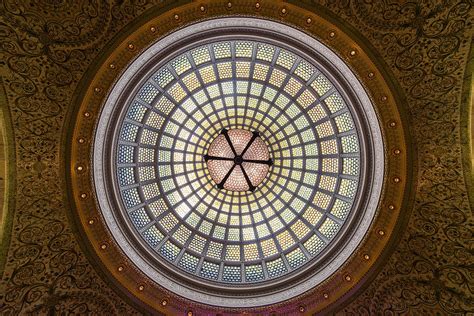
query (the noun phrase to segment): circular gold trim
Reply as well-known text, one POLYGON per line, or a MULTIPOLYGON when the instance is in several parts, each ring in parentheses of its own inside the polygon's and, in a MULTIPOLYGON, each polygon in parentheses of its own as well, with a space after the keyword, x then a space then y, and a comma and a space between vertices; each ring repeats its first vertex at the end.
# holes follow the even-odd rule
MULTIPOLYGON (((284 22, 308 33, 327 45, 346 61, 349 66, 362 82, 372 100, 380 122, 390 122, 381 125, 386 148, 396 148, 401 151, 395 155, 386 155, 386 164, 387 174, 396 174, 402 178, 407 178, 407 154, 404 130, 405 123, 401 117, 394 96, 382 74, 364 51, 344 32, 321 16, 316 16, 308 26, 308 17, 316 14, 286 2, 284 8, 281 1, 260 1, 256 11, 256 4, 245 1, 224 2, 206 1, 200 4, 190 3, 177 7, 173 11, 151 18, 128 36, 104 61, 98 72, 89 83, 89 87, 100 87, 103 92, 109 91, 120 72, 145 48, 180 25, 192 23, 203 19, 203 12, 206 19, 228 15, 262 16, 266 18, 284 22), (368 80, 367 69, 371 70, 377 80, 368 80), (357 53, 351 57, 351 50, 357 53), (179 16, 179 21, 175 20, 175 15, 179 16)), ((119 283, 138 299, 155 309, 164 313, 187 313, 192 305, 193 313, 217 311, 216 307, 203 305, 197 302, 186 301, 147 279, 125 256, 114 242, 97 207, 96 199, 81 199, 81 192, 95 192, 90 171, 92 142, 82 143, 72 142, 70 168, 70 178, 78 216, 81 220, 82 229, 93 246, 93 250, 100 259, 102 264, 119 283), (128 266, 127 273, 119 273, 116 262, 123 262, 123 266, 128 266), (161 302, 166 299, 169 304, 165 308, 161 302), (107 245, 106 250, 101 249, 101 245, 107 245), (78 166, 85 166, 79 171, 78 166)), ((402 181, 397 182, 385 180, 377 215, 371 228, 378 233, 369 233, 358 249, 340 270, 308 293, 275 306, 268 306, 250 309, 232 309, 232 311, 256 313, 285 310, 285 312, 298 311, 299 306, 305 306, 307 313, 314 313, 329 307, 358 285, 376 262, 389 242, 400 216, 400 208, 395 208, 389 212, 382 209, 384 205, 403 205, 406 183, 402 181), (363 249, 370 249, 370 260, 360 260, 363 249), (350 274, 350 282, 343 277, 350 274)), ((93 139, 94 127, 101 107, 105 99, 106 93, 98 93, 92 89, 88 89, 83 98, 76 118, 73 139, 93 139)))

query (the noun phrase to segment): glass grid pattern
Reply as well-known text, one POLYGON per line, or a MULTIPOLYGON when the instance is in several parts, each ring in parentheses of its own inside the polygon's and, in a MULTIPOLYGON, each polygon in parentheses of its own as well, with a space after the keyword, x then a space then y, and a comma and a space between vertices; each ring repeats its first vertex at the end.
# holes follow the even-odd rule
POLYGON ((266 43, 241 40, 218 42, 200 46, 178 56, 162 67, 145 82, 129 105, 117 141, 116 172, 124 206, 132 223, 145 242, 159 255, 178 268, 197 277, 223 283, 253 283, 278 278, 298 269, 317 257, 336 235, 351 211, 354 198, 358 192, 360 163, 359 141, 352 115, 343 99, 329 78, 308 61, 288 50, 266 43), (204 157, 213 141, 223 129, 240 129, 259 132, 273 162, 265 178, 253 192, 219 189, 211 178, 204 157))

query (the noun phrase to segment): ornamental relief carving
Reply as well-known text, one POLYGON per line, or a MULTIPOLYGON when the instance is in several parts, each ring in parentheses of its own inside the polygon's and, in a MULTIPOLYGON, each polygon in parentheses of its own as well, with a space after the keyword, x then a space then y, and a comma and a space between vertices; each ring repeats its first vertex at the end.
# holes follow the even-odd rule
MULTIPOLYGON (((0 3, 0 56, 1 78, 6 94, 12 127, 16 161, 16 180, 11 236, 0 286, 0 312, 7 315, 26 314, 97 314, 130 315, 143 313, 121 297, 99 274, 83 252, 70 216, 71 202, 65 189, 65 140, 79 83, 115 35, 125 31, 126 24, 139 21, 150 11, 158 12, 160 7, 173 6, 172 1, 96 1, 24 1, 6 0, 0 3)), ((416 155, 413 162, 417 171, 412 188, 414 205, 409 221, 395 250, 381 271, 366 289, 339 313, 347 315, 465 313, 473 310, 472 229, 473 219, 462 169, 460 119, 465 114, 461 104, 461 87, 472 36, 472 7, 469 1, 428 2, 412 1, 307 1, 296 2, 310 11, 326 11, 361 34, 394 76, 406 99, 416 155)))

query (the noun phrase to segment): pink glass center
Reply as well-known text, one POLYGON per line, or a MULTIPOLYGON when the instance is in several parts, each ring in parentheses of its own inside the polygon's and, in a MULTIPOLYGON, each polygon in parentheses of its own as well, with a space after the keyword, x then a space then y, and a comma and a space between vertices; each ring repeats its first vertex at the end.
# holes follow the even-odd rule
POLYGON ((269 154, 268 148, 257 132, 252 132, 241 129, 224 130, 221 133, 211 144, 205 158, 211 177, 219 188, 234 191, 254 191, 259 184, 263 181, 267 174, 272 163, 269 154))

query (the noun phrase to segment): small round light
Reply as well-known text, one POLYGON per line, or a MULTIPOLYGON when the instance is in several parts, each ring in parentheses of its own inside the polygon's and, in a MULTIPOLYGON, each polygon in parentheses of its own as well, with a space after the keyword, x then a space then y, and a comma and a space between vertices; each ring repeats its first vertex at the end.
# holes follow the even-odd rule
POLYGON ((168 303, 168 301, 166 300, 162 300, 161 303, 162 306, 166 306, 168 303))
POLYGON ((85 193, 83 193, 79 196, 83 199, 85 199, 87 196, 87 194, 85 193))
POLYGON ((192 311, 188 311, 187 316, 193 316, 193 312, 192 311))
POLYGON ((301 313, 305 312, 305 307, 303 306, 301 306, 300 305, 299 310, 301 313))
POLYGON ((96 87, 95 86, 94 91, 97 93, 101 92, 101 88, 100 87, 96 87))
POLYGON ((395 210, 395 206, 391 204, 391 205, 388 206, 389 210, 395 210))
POLYGON ((174 17, 175 20, 179 20, 179 15, 177 14, 175 14, 174 17))
POLYGON ((367 254, 365 254, 364 257, 365 260, 369 260, 370 258, 371 257, 367 254))
POLYGON ((90 113, 88 112, 84 112, 83 116, 84 115, 86 117, 90 117, 90 113))
POLYGON ((200 6, 200 10, 201 12, 205 12, 206 10, 205 6, 200 6))
POLYGON ((378 233, 380 236, 384 236, 385 235, 385 231, 381 230, 379 230, 378 233))
POLYGON ((350 56, 354 56, 358 53, 354 50, 352 50, 349 52, 350 56))
POLYGON ((80 139, 79 137, 78 142, 82 144, 85 142, 85 139, 81 138, 80 139))
POLYGON ((401 152, 401 150, 397 149, 396 149, 392 152, 396 155, 399 155, 401 152))
POLYGON ((368 75, 369 78, 372 78, 376 75, 372 72, 369 72, 368 75))
POLYGON ((260 4, 258 1, 255 5, 255 6, 258 10, 260 8, 260 4))
POLYGON ((227 5, 228 8, 231 8, 232 7, 232 3, 230 2, 228 2, 227 5))
POLYGON ((142 285, 141 284, 138 288, 139 291, 143 291, 144 290, 144 286, 142 285))
POLYGON ((286 14, 287 13, 287 9, 286 8, 282 8, 281 11, 282 14, 286 14))
POLYGON ((396 183, 398 183, 402 180, 398 177, 396 177, 392 180, 396 183))
POLYGON ((91 218, 88 222, 89 226, 90 225, 94 224, 94 220, 92 219, 91 218))
POLYGON ((311 24, 312 23, 312 19, 311 18, 307 18, 306 22, 307 24, 311 24))
POLYGON ((381 97, 381 100, 385 102, 386 101, 388 100, 388 97, 384 95, 384 96, 381 97))
POLYGON ((350 275, 346 275, 345 278, 346 281, 349 282, 353 279, 352 278, 350 275))
POLYGON ((323 296, 326 300, 327 299, 329 298, 329 295, 326 293, 324 293, 323 296))
POLYGON ((150 30, 153 34, 154 33, 156 32, 156 27, 152 26, 151 25, 150 30))
POLYGON ((329 32, 329 36, 330 38, 334 38, 336 34, 334 31, 330 31, 332 32, 329 32))
POLYGON ((120 272, 122 272, 124 270, 123 266, 120 266, 116 269, 120 272))
POLYGON ((110 70, 111 69, 115 69, 116 67, 116 65, 112 63, 110 64, 109 65, 110 70))
POLYGON ((396 126, 396 122, 394 121, 393 121, 389 123, 390 128, 391 127, 395 127, 396 126))
POLYGON ((105 244, 103 244, 99 247, 103 250, 105 250, 107 247, 107 245, 105 244))
POLYGON ((129 50, 133 50, 135 47, 136 46, 132 43, 129 43, 127 47, 128 47, 129 50))
POLYGON ((83 171, 84 167, 83 169, 83 166, 79 165, 79 167, 78 165, 76 169, 79 171, 83 171))

